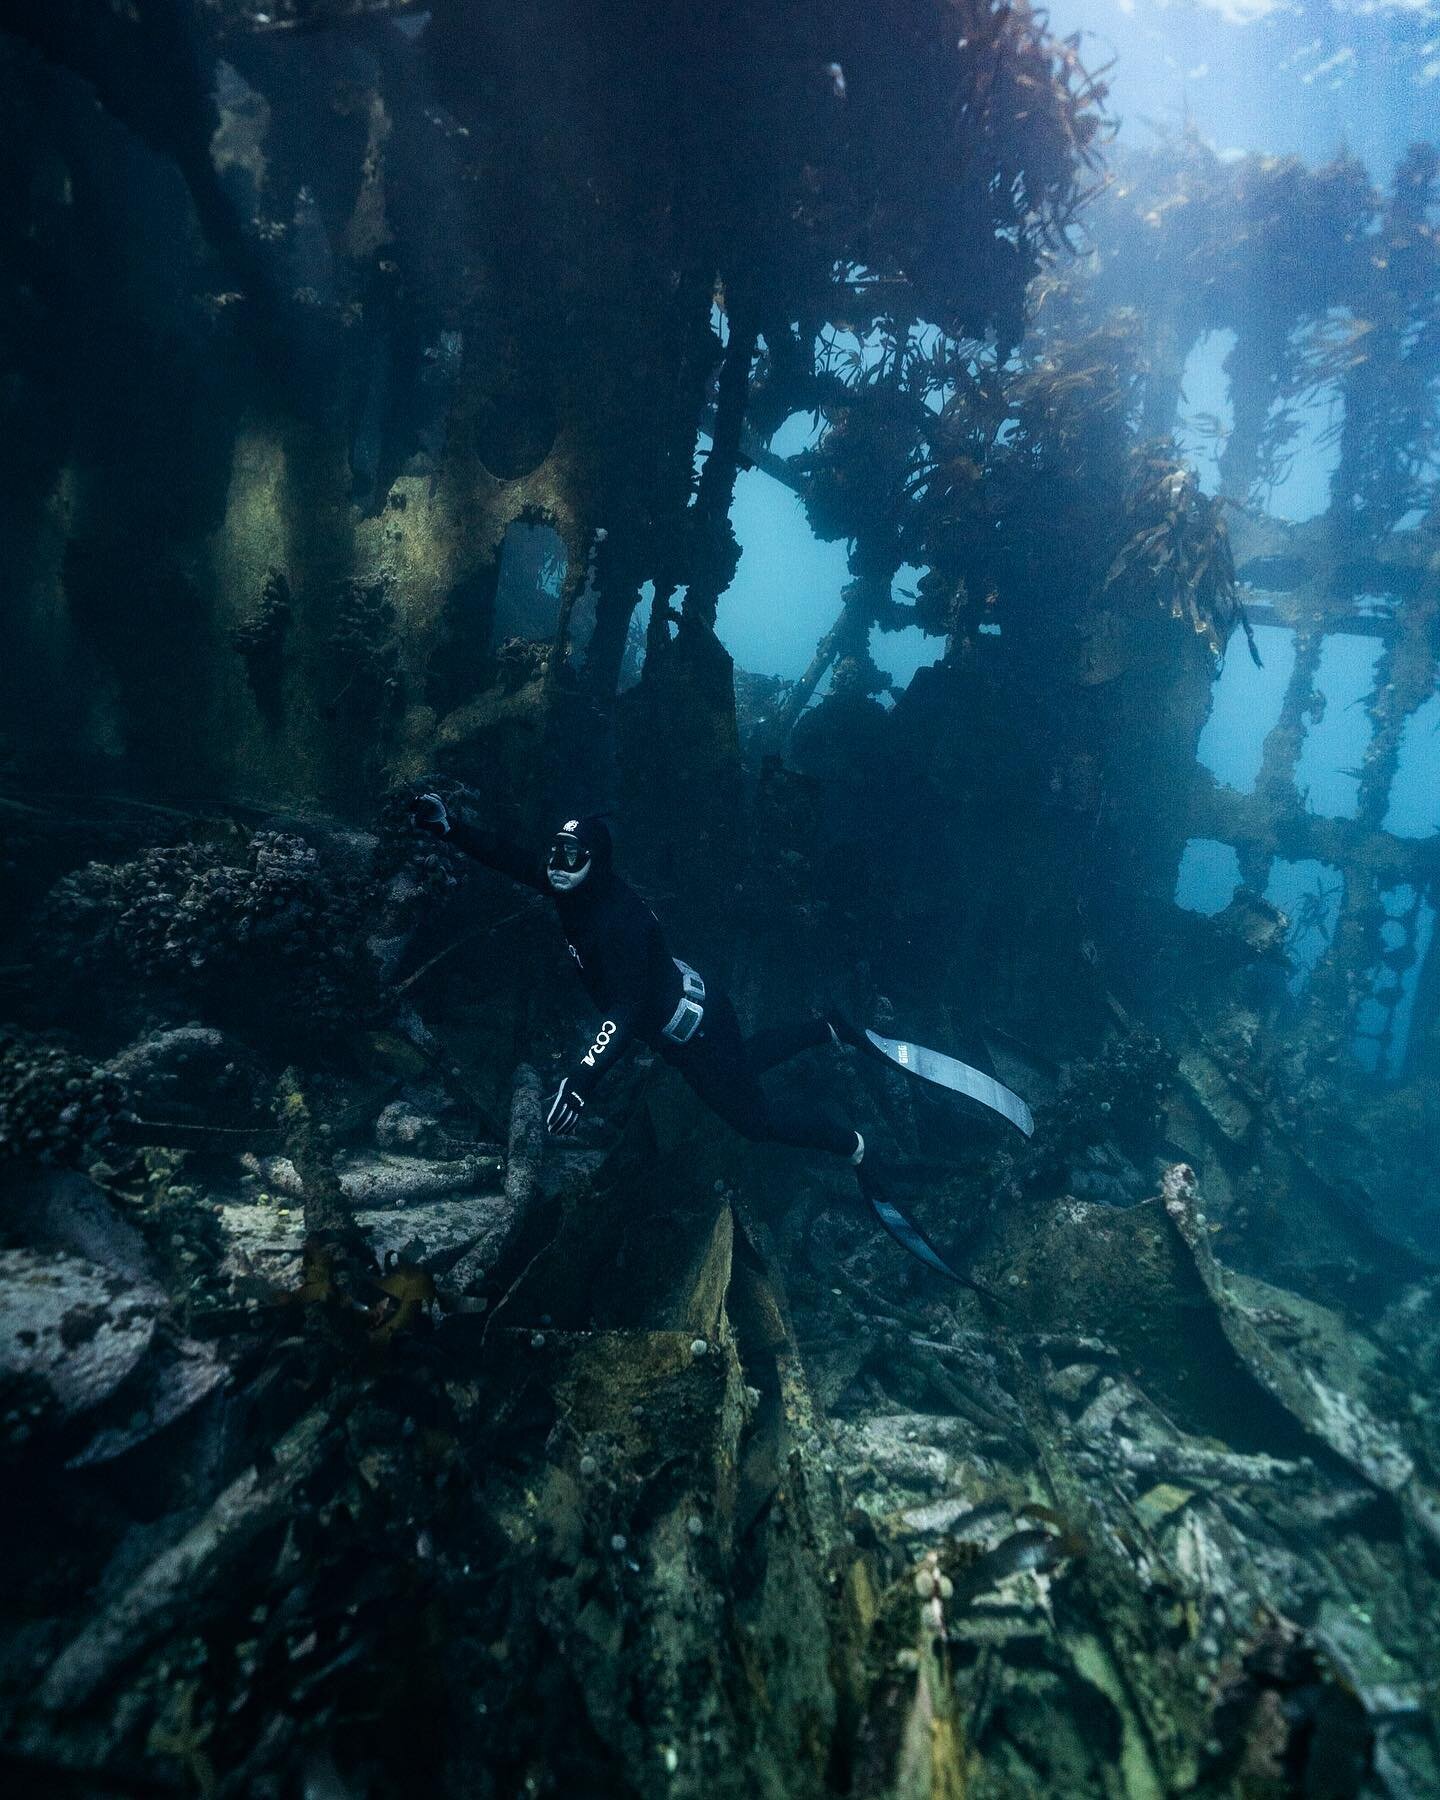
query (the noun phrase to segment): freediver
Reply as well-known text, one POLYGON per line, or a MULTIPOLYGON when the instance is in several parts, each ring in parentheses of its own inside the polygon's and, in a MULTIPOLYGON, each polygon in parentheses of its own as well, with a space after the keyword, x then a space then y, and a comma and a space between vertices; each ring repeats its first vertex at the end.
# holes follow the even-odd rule
POLYGON ((957 1274, 881 1190, 859 1131, 830 1117, 823 1108, 792 1100, 776 1104, 761 1086, 760 1076, 812 1048, 844 1045, 917 1073, 1001 1111, 1028 1134, 1029 1109, 993 1079, 935 1052, 861 1032, 839 1010, 744 1036, 731 1000, 668 950, 657 915, 613 869, 613 845, 608 825, 597 815, 574 816, 561 824, 543 857, 451 813, 440 795, 428 790, 411 797, 409 814, 416 828, 443 839, 477 861, 553 900, 571 957, 602 1019, 591 1043, 557 1087, 546 1116, 549 1133, 562 1136, 575 1130, 599 1082, 639 1041, 676 1069, 705 1105, 747 1140, 823 1152, 854 1166, 862 1194, 887 1232, 926 1266, 970 1287, 978 1285, 957 1274))

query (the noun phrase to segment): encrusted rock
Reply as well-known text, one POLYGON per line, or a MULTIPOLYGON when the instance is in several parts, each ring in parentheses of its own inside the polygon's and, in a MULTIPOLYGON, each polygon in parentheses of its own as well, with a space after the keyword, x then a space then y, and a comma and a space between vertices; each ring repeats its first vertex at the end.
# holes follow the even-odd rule
POLYGON ((393 1101, 384 1108, 376 1120, 375 1141, 381 1151, 429 1158, 444 1158, 450 1147, 450 1139, 431 1105, 418 1099, 402 1098, 393 1101))
POLYGON ((8 1029, 0 1029, 0 1159, 17 1158, 48 1164, 76 1164, 105 1139, 124 1100, 124 1089, 116 1078, 58 1043, 8 1029))
POLYGON ((7 1232, 35 1252, 64 1252, 150 1287, 160 1286, 161 1267, 142 1235, 95 1182, 77 1171, 35 1168, 15 1174, 8 1182, 5 1200, 7 1232))
POLYGON ((190 1106, 212 1109, 216 1103, 253 1101, 256 1088, 245 1054, 219 1030, 195 1024, 147 1033, 109 1062, 107 1070, 125 1086, 132 1109, 145 1118, 173 1116, 177 1107, 190 1106))
POLYGON ((173 1341, 163 1334, 156 1341, 155 1350, 124 1390, 124 1420, 115 1424, 103 1424, 83 1450, 69 1459, 69 1467, 82 1467, 108 1461, 146 1441, 192 1409, 226 1379, 226 1370, 211 1347, 186 1338, 173 1341), (136 1391, 136 1378, 142 1384, 136 1391))
MULTIPOLYGON (((490 1194, 443 1202, 357 1211, 356 1222, 381 1260, 392 1252, 405 1261, 436 1271, 447 1268, 460 1256, 482 1242, 493 1242, 508 1237, 510 1214, 502 1196, 490 1194)), ((218 1217, 227 1246, 221 1272, 232 1277, 258 1276, 272 1285, 287 1286, 298 1277, 304 1234, 303 1218, 297 1202, 294 1207, 271 1204, 224 1205, 218 1217)))
POLYGON ((1236 1092, 1218 1063, 1203 1051, 1196 1049, 1187 1052, 1179 1061, 1180 1076, 1195 1100, 1217 1128, 1230 1140, 1238 1142, 1246 1137, 1253 1122, 1253 1111, 1236 1092))
MULTIPOLYGON (((498 1172, 499 1160, 497 1156, 468 1156, 456 1159, 434 1160, 411 1156, 392 1156, 383 1154, 336 1158, 341 1193, 354 1209, 406 1207, 468 1194, 498 1172)), ((247 1154, 240 1160, 248 1172, 258 1177, 267 1191, 298 1199, 303 1196, 303 1182, 292 1160, 287 1157, 263 1157, 247 1154)))
POLYGON ((25 1250, 0 1250, 0 1388, 42 1393, 61 1419, 70 1417, 102 1402, 134 1371, 149 1348, 164 1304, 161 1294, 71 1255, 42 1257, 25 1250))

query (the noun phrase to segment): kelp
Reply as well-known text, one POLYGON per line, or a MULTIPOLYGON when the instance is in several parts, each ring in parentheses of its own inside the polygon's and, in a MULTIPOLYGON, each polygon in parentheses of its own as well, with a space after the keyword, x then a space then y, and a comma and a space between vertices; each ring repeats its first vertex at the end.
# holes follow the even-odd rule
MULTIPOLYGON (((1194 472, 1179 461, 1170 445, 1150 445, 1133 451, 1125 504, 1126 524, 1134 528, 1104 577, 1105 591, 1116 590, 1137 605, 1157 604, 1177 620, 1183 620, 1217 652, 1222 649, 1231 629, 1243 619, 1230 545, 1224 522, 1223 501, 1203 495, 1194 472)), ((1252 637, 1250 647, 1258 662, 1252 637)))

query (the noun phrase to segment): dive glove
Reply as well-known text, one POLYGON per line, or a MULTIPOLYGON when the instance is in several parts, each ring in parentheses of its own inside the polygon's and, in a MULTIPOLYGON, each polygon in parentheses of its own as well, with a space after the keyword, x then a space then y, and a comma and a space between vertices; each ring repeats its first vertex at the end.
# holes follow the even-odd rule
POLYGON ((583 1096, 578 1093, 571 1078, 567 1076, 562 1081, 552 1101, 546 1121, 548 1131, 556 1135, 563 1135, 572 1132, 579 1121, 585 1104, 583 1096))
POLYGON ((411 822, 417 828, 441 837, 449 835, 451 824, 445 804, 438 794, 428 790, 411 798, 410 807, 411 822))

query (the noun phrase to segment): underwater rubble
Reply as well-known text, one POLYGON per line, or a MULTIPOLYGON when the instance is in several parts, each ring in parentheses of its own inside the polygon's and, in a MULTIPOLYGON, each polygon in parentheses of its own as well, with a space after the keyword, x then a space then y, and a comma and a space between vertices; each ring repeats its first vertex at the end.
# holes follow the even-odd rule
MULTIPOLYGON (((1426 1795, 1437 1783, 1433 1638, 1440 1621, 1440 1511, 1433 1431, 1404 1400, 1400 1346, 1323 1304, 1226 1265, 1194 1170, 1155 1162, 1152 1192, 1084 1199, 1055 1185, 1067 1132, 1087 1117, 1086 1082, 1153 1110, 1160 1046, 1127 1037, 1057 1089, 1031 1172, 990 1215, 970 1264, 997 1298, 935 1291, 822 1180, 719 1135, 675 1078, 645 1070, 624 1130, 547 1152, 535 1070, 513 1072, 505 1141, 489 1139, 418 1052, 402 1076, 387 1031, 368 1028, 377 1063, 272 1082, 269 1135, 233 1128, 232 1064, 253 1106, 262 1064, 241 1032, 150 1025, 102 1068, 199 1136, 191 1146, 144 1146, 140 1115, 121 1108, 87 1171, 34 1160, 8 1189, 0 1276, 8 1608, 0 1752, 16 1792, 385 1793, 421 1780, 438 1791, 959 1795, 1426 1795)), ((869 1096, 903 1133, 909 1092, 882 1071, 869 1096)), ((1122 1130, 1109 1149, 1122 1189, 1138 1182, 1122 1130)))
POLYGON ((526 1060, 511 1061, 494 994, 530 921, 450 877, 395 903, 397 848, 383 835, 255 822, 252 836, 83 866, 36 906, 28 953, 42 969, 69 967, 77 896, 115 922, 108 960, 45 1001, 64 1030, 26 1018, 6 1035, 0 1090, 11 1126, 0 1251, 0 1451, 6 1462, 7 1625, 0 1659, 1 1757, 15 1791, 234 1794, 571 1791, 672 1795, 1278 1795, 1425 1796, 1438 1782, 1433 1644, 1440 1617, 1440 1437, 1416 1368, 1434 1366, 1433 1274, 1340 1208, 1329 1222, 1402 1282, 1366 1317, 1349 1287, 1300 1293, 1240 1208, 1256 1167, 1307 1151, 1229 1033, 1267 930, 1216 974, 1208 1023, 1182 1004, 1147 1028, 1105 988, 1091 997, 1106 1025, 1092 1054, 1039 1058, 1024 1030, 991 1030, 974 1052, 1035 1096, 1040 1128, 1018 1153, 956 1123, 904 1074, 835 1052, 789 1079, 833 1082, 876 1144, 913 1162, 912 1201, 985 1291, 940 1288, 868 1228, 843 1182, 720 1133, 678 1079, 642 1056, 609 1115, 570 1143, 545 1138, 543 1060, 565 1029, 538 1018, 526 1060), (236 950, 190 962, 197 879, 228 908, 259 874, 269 942, 314 915, 348 1000, 285 1013, 287 972, 236 950), (411 976, 445 962, 443 1001, 411 976))

